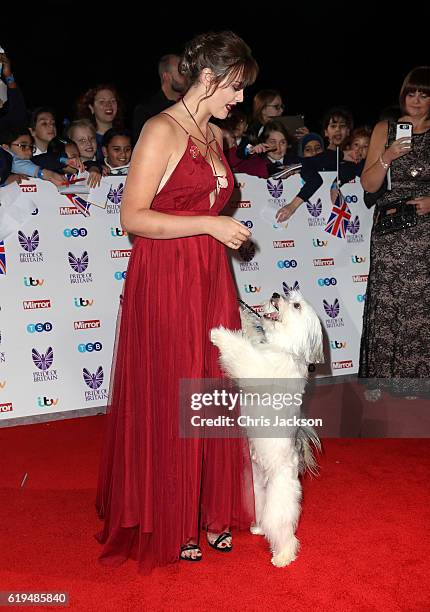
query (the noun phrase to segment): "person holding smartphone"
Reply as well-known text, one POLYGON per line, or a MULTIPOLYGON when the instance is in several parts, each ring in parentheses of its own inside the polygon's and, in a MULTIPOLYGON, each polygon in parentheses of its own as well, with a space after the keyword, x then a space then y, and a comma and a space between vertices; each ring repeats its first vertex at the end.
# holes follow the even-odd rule
POLYGON ((372 399, 378 399, 384 387, 409 397, 415 397, 423 386, 415 379, 430 379, 430 269, 428 265, 430 250, 430 66, 414 68, 405 78, 400 93, 401 116, 398 121, 381 121, 374 127, 361 180, 364 190, 373 193, 379 190, 388 176, 388 189, 377 199, 374 225, 371 238, 371 257, 362 332, 359 377, 374 378, 372 399), (403 223, 402 218, 390 219, 396 227, 393 231, 381 232, 381 217, 397 214, 403 209, 403 219, 410 218, 411 222, 403 223), (409 207, 413 207, 417 215, 410 215, 409 207))

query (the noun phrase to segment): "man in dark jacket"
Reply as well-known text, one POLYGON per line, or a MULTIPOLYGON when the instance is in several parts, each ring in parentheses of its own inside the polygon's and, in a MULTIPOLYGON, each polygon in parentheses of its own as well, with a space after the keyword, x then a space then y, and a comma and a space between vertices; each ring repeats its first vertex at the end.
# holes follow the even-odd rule
POLYGON ((187 83, 186 78, 179 73, 178 66, 181 58, 177 55, 169 54, 163 56, 159 61, 158 68, 161 84, 161 89, 144 103, 136 106, 133 115, 133 126, 132 135, 134 144, 138 139, 142 128, 145 122, 151 117, 163 111, 173 104, 184 94, 187 89, 187 83))

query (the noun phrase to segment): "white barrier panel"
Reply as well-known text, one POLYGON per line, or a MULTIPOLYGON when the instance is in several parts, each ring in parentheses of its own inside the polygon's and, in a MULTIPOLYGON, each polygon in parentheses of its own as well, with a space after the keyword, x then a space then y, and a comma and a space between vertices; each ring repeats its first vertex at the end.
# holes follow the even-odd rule
POLYGON ((106 405, 117 311, 131 247, 119 224, 119 209, 124 178, 110 177, 102 180, 109 182, 110 194, 105 198, 104 209, 91 205, 88 211, 90 216, 83 216, 74 205, 72 196, 60 195, 51 183, 36 180, 23 183, 22 188, 35 202, 37 209, 21 230, 5 240, 4 253, 7 274, 0 274, 0 418, 7 419, 50 412, 58 412, 106 405))
POLYGON ((258 307, 276 291, 282 295, 297 287, 315 309, 325 329, 325 345, 326 365, 317 367, 317 372, 332 375, 357 373, 363 310, 369 265, 369 245, 373 211, 369 211, 364 205, 362 189, 359 180, 342 186, 343 201, 339 200, 337 191, 331 191, 336 173, 322 173, 324 183, 309 202, 303 203, 291 218, 282 225, 276 223, 275 214, 278 209, 291 201, 304 183, 297 174, 284 181, 272 179, 266 181, 246 175, 237 175, 237 188, 229 204, 230 212, 253 232, 252 244, 246 244, 232 261, 240 296, 249 305, 258 307))
MULTIPOLYGON (((131 247, 128 237, 120 228, 119 213, 124 177, 105 177, 106 197, 88 209, 89 216, 82 215, 76 206, 85 211, 87 201, 60 194, 52 184, 37 180, 24 182, 21 187, 38 208, 21 229, 0 243, 0 420, 106 405, 118 305, 131 247)), ((251 228, 256 249, 246 246, 233 264, 240 296, 251 305, 258 305, 275 291, 282 293, 298 283, 305 297, 313 304, 326 327, 331 349, 332 374, 356 372, 363 305, 368 267, 368 244, 371 215, 363 205, 361 185, 351 183, 343 187, 347 210, 352 215, 344 226, 346 237, 338 238, 325 231, 333 207, 329 188, 333 178, 331 173, 324 176, 324 184, 308 205, 303 205, 289 221, 286 227, 277 227, 273 216, 279 207, 290 201, 301 186, 301 177, 294 176, 285 181, 267 181, 244 175, 236 176, 240 186, 231 199, 231 210, 238 219, 251 228)))

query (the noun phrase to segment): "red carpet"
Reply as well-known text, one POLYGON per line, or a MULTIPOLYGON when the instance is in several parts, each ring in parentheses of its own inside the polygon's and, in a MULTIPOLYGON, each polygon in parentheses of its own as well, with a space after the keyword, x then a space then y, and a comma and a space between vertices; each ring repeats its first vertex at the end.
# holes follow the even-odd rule
POLYGON ((104 568, 97 563, 99 547, 93 535, 100 527, 94 508, 95 486, 102 429, 104 418, 100 416, 0 429, 1 466, 0 533, 0 591, 67 591, 70 595, 70 608, 77 610, 226 610, 289 610, 293 612, 340 611, 428 612, 430 608, 429 568, 430 564, 430 440, 325 440, 319 478, 305 478, 303 511, 298 531, 302 547, 299 558, 285 569, 273 568, 264 538, 245 533, 236 535, 234 552, 224 556, 204 546, 204 560, 197 564, 178 563, 147 576, 138 575, 133 560, 117 569, 104 568), (29 477, 22 489, 21 482, 26 471, 29 477))

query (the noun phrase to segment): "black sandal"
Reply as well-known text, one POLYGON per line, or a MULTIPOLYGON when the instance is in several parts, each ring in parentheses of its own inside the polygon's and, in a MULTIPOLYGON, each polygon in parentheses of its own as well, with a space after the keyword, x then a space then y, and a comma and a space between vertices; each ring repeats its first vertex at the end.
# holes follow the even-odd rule
POLYGON ((187 544, 180 547, 180 559, 185 561, 196 562, 201 561, 202 557, 202 553, 200 548, 198 545, 194 544, 187 544), (182 556, 182 553, 187 551, 191 551, 192 550, 196 550, 200 552, 200 556, 194 557, 194 558, 190 556, 182 556))
POLYGON ((232 537, 232 534, 229 532, 222 532, 212 544, 209 540, 209 538, 207 541, 210 547, 211 547, 220 552, 228 552, 232 551, 233 546, 232 545, 228 546, 220 546, 220 545, 223 541, 229 537, 232 537))

